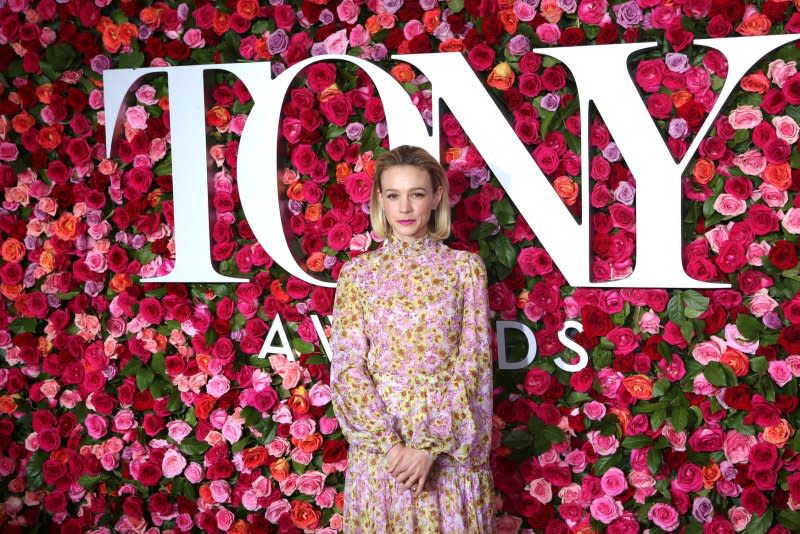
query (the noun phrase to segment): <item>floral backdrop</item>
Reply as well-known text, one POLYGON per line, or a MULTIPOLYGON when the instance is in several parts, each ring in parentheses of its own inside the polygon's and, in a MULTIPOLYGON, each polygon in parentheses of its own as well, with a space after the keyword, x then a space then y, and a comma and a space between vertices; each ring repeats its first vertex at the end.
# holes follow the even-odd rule
MULTIPOLYGON (((213 171, 212 257, 220 273, 249 279, 243 284, 152 284, 144 279, 170 271, 174 260, 169 104, 165 77, 152 76, 132 95, 112 159, 105 158, 102 71, 109 68, 269 60, 274 75, 309 56, 342 52, 377 62, 402 84, 426 121, 431 124, 430 83, 409 65, 388 59, 393 53, 462 52, 572 214, 592 224, 592 276, 597 281, 625 278, 635 266, 635 180, 597 112, 578 109, 574 80, 566 67, 531 48, 655 40, 660 45, 630 59, 630 73, 676 161, 686 152, 728 74, 724 55, 693 44, 695 38, 800 33, 799 2, 724 0, 450 0, 402 0, 196 3, 88 0, 2 0, 0 13, 0 169, 3 197, 0 212, 0 483, 2 532, 341 532, 347 447, 330 406, 328 361, 310 316, 329 316, 335 291, 290 277, 256 242, 241 209, 236 182, 237 145, 253 101, 242 83, 221 74, 211 81, 207 113, 209 155, 213 171), (579 112, 591 113, 590 214, 581 214, 579 112), (279 313, 297 357, 254 358, 279 313)), ((731 283, 726 291, 570 288, 453 116, 445 110, 441 119, 454 222, 449 246, 479 251, 488 267, 491 305, 496 320, 519 320, 535 330, 539 356, 522 371, 495 370, 493 468, 499 533, 582 532, 790 533, 800 531, 800 414, 797 397, 800 372, 800 280, 797 241, 800 230, 800 76, 794 42, 765 57, 740 81, 683 176, 684 265, 693 278, 731 283), (585 331, 576 338, 590 352, 590 365, 571 375, 552 364, 565 350, 556 336, 567 319, 580 319, 585 331)), ((279 136, 280 169, 291 217, 285 234, 302 248, 306 268, 331 281, 347 259, 379 246, 369 233, 368 202, 374 158, 389 146, 382 103, 368 77, 350 64, 320 63, 306 69, 286 95, 279 136)), ((527 349, 509 333, 511 360, 527 349)))

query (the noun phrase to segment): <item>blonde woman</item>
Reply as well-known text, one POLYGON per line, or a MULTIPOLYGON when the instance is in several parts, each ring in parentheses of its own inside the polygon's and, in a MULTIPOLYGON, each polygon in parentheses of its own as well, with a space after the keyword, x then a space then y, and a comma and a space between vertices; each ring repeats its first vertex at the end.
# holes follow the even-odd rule
POLYGON ((450 235, 450 212, 447 177, 439 162, 423 149, 404 145, 381 155, 376 161, 370 203, 370 216, 374 234, 385 239, 381 248, 354 257, 341 268, 338 278, 331 334, 331 383, 333 408, 349 446, 344 497, 344 530, 345 534, 386 533, 494 533, 493 480, 489 464, 492 410, 492 356, 485 266, 479 254, 450 248, 441 241, 450 235))

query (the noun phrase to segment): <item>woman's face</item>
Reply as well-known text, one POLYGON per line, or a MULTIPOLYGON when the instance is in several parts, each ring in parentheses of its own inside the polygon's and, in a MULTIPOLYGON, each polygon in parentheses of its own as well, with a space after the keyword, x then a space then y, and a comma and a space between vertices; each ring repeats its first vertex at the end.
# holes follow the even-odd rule
POLYGON ((402 240, 414 240, 424 237, 428 232, 428 222, 435 207, 439 205, 443 193, 441 185, 434 193, 427 171, 419 167, 407 165, 398 165, 385 169, 381 179, 383 189, 379 193, 379 200, 395 236, 402 240))

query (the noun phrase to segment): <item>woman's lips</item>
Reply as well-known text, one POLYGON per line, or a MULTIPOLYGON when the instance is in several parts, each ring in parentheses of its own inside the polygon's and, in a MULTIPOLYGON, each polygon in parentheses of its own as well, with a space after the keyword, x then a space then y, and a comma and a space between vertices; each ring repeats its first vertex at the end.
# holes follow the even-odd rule
POLYGON ((401 224, 410 224, 414 222, 414 220, 399 220, 398 223, 401 224))

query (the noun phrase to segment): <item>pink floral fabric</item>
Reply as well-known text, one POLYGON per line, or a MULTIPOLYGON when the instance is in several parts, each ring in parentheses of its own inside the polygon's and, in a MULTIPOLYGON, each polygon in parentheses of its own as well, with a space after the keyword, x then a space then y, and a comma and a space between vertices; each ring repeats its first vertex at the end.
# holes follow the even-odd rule
POLYGON ((390 237, 380 249, 352 258, 340 271, 334 307, 331 337, 331 383, 333 408, 350 445, 344 495, 344 530, 348 533, 494 533, 492 473, 489 464, 492 412, 492 357, 485 264, 476 253, 453 249, 428 236, 412 244, 390 237), (437 456, 422 494, 415 500, 412 490, 405 490, 387 470, 386 453, 397 441, 437 456))

